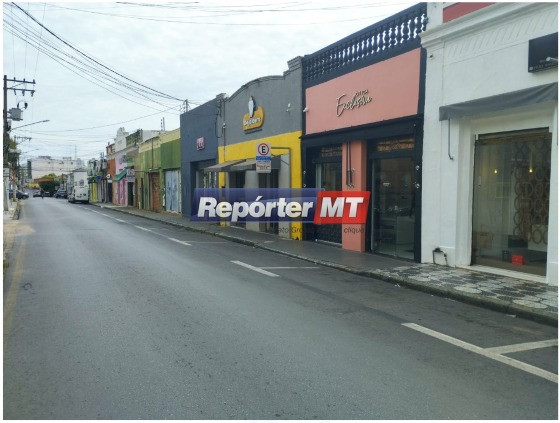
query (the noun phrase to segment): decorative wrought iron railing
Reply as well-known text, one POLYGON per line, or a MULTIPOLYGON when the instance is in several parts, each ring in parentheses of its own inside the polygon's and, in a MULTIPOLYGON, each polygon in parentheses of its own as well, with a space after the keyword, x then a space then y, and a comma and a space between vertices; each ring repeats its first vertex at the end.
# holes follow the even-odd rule
POLYGON ((339 75, 411 50, 420 46, 420 33, 425 31, 427 22, 427 3, 420 3, 362 30, 316 52, 303 58, 303 82, 307 87, 339 75))

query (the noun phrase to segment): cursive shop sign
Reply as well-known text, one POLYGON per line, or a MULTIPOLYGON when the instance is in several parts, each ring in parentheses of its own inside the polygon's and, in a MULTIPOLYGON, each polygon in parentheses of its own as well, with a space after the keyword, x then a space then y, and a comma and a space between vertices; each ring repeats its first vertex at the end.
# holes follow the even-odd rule
POLYGON ((346 94, 340 95, 337 99, 336 109, 337 117, 339 117, 347 110, 352 110, 366 105, 372 101, 372 98, 370 97, 367 89, 356 92, 350 100, 344 98, 348 96, 346 94))

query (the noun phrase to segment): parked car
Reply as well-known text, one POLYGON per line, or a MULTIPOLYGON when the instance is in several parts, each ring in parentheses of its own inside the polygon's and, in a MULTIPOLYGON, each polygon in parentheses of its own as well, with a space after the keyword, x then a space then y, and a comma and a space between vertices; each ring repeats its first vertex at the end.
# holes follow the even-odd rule
POLYGON ((35 190, 33 191, 33 195, 34 199, 36 197, 41 197, 41 190, 35 190))
MULTIPOLYGON (((18 189, 16 191, 16 198, 19 199, 27 199, 29 198, 29 194, 18 189)), ((12 198, 13 198, 13 190, 10 189, 9 192, 9 197, 12 198)))
POLYGON ((60 189, 54 194, 54 198, 66 198, 68 197, 67 192, 68 191, 60 189))

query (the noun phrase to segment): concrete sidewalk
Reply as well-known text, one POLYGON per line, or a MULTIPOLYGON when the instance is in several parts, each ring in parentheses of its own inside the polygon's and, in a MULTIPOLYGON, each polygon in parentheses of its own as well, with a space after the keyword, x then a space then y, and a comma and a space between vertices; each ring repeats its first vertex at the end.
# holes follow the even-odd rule
POLYGON ((164 212, 158 213, 107 204, 92 204, 101 207, 110 209, 181 227, 193 231, 210 234, 232 241, 352 273, 386 281, 399 286, 403 286, 442 296, 553 325, 558 325, 558 287, 542 283, 474 271, 429 264, 421 264, 375 255, 344 250, 337 247, 309 241, 295 241, 282 239, 275 235, 250 231, 236 227, 222 227, 214 223, 192 222, 180 215, 164 212))
POLYGON ((8 203, 8 210, 3 210, 3 275, 5 275, 7 267, 9 266, 10 256, 17 231, 17 220, 19 217, 19 213, 21 205, 20 200, 13 201, 9 200, 8 203))

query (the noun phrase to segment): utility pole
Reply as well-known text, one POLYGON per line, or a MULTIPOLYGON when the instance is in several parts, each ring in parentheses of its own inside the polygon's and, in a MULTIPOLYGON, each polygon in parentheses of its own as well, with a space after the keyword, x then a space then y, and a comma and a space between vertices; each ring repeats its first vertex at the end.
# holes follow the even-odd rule
POLYGON ((3 137, 4 157, 8 157, 7 156, 9 145, 9 132, 10 130, 8 122, 8 112, 7 95, 9 90, 13 90, 14 94, 17 94, 17 92, 21 92, 24 97, 26 92, 30 92, 32 97, 34 94, 36 89, 28 89, 27 84, 35 85, 36 84, 35 80, 31 81, 26 81, 25 78, 22 80, 15 79, 10 79, 4 74, 3 93, 3 137), (9 87, 8 86, 8 82, 15 84, 9 87), (24 87, 20 88, 21 84, 24 87))
MULTIPOLYGON (((36 83, 34 79, 33 81, 19 80, 14 78, 10 79, 4 74, 3 85, 3 147, 4 167, 9 164, 8 156, 9 150, 10 138, 9 133, 11 129, 8 120, 8 112, 12 114, 12 120, 21 120, 21 111, 17 107, 8 111, 7 97, 8 90, 13 90, 15 95, 19 91, 25 96, 25 92, 30 92, 32 97, 34 94, 36 89, 28 89, 27 84, 35 85, 36 83), (8 82, 15 84, 9 87, 8 86, 8 82), (16 115, 15 112, 19 112, 16 115)), ((4 211, 8 210, 8 205, 6 200, 4 202, 4 211)), ((17 182, 13 190, 14 200, 16 195, 17 182)), ((6 199, 6 186, 4 186, 4 198, 6 199)), ((16 171, 18 170, 19 158, 18 159, 18 163, 15 163, 16 171)), ((25 107, 27 107, 27 103, 25 103, 25 107)))

